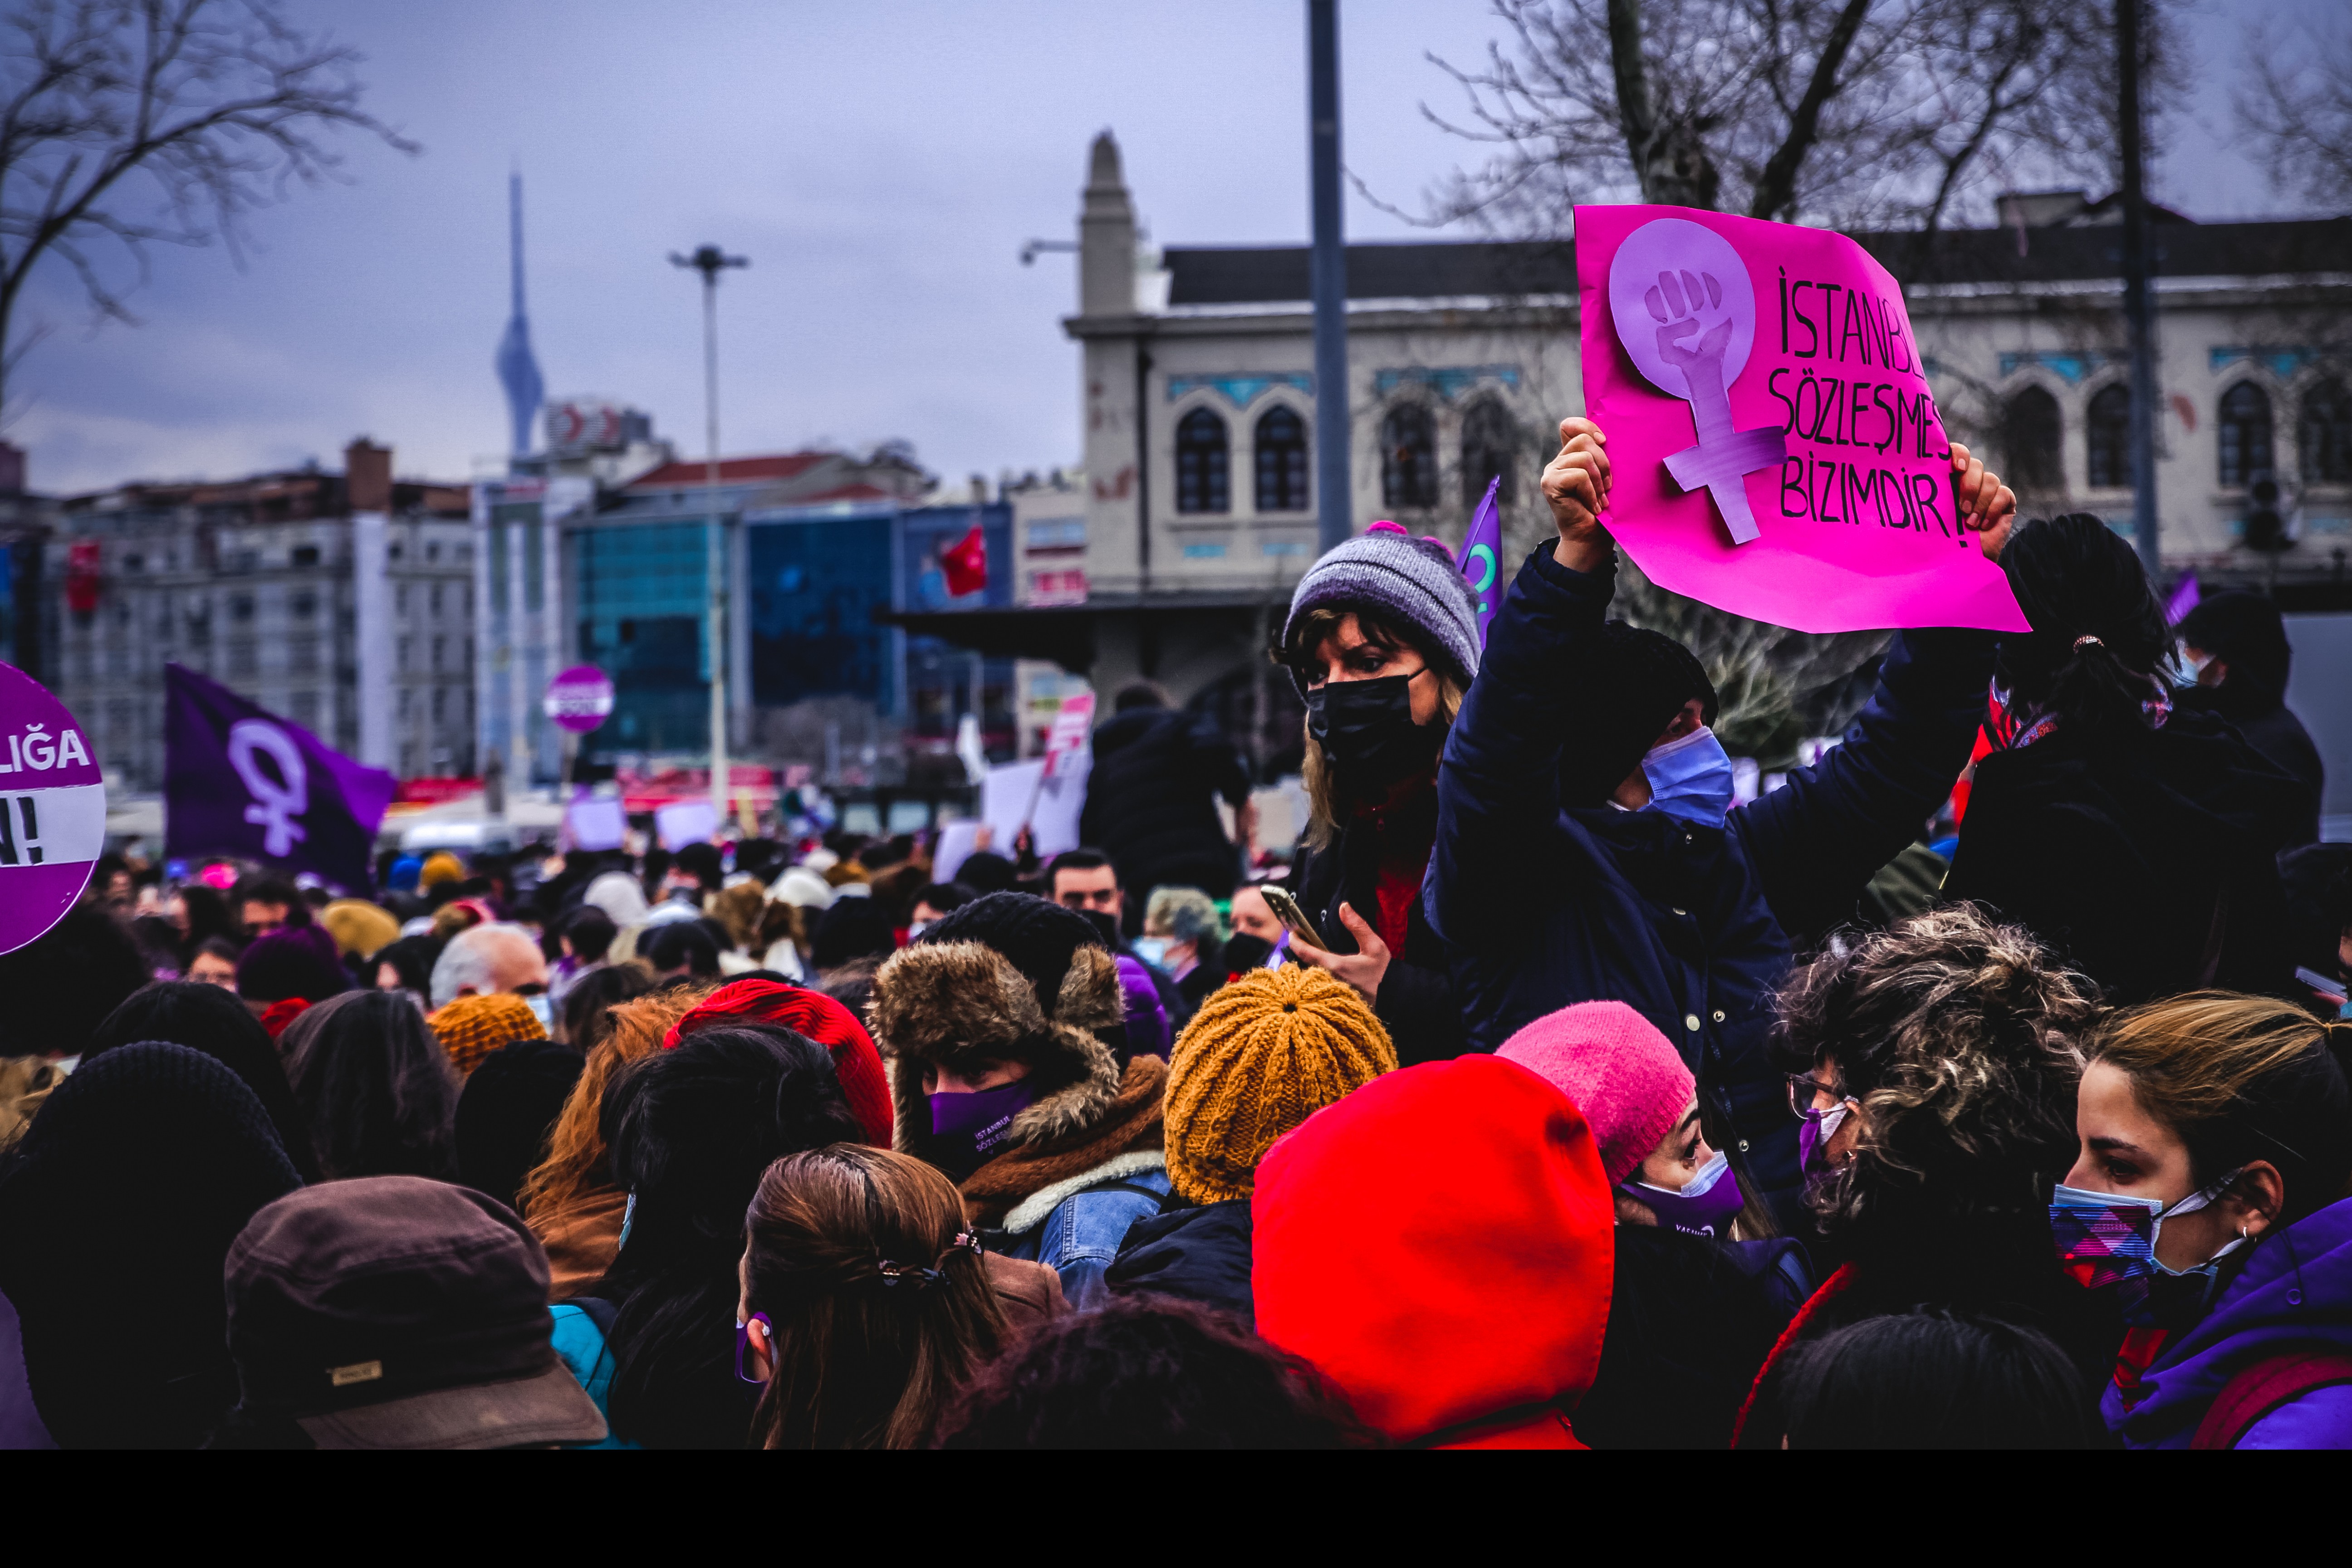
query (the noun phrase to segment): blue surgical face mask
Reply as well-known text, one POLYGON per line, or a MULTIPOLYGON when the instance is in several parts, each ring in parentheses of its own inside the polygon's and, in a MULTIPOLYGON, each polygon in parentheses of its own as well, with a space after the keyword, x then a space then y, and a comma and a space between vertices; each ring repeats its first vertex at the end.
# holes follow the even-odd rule
POLYGON ((1733 772, 1729 757, 1710 729, 1703 726, 1689 734, 1653 749, 1643 758, 1642 768, 1652 790, 1652 806, 1679 820, 1718 828, 1723 826, 1734 795, 1733 772))
POLYGON ((1168 968, 1168 952, 1171 943, 1166 937, 1142 936, 1134 939, 1129 945, 1135 956, 1144 963, 1156 968, 1168 968))

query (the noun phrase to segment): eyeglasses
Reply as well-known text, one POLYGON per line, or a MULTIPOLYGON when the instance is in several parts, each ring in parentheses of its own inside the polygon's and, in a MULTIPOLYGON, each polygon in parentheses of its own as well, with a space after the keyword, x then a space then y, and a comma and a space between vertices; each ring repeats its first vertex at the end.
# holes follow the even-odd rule
POLYGON ((751 1324, 756 1322, 761 1326, 767 1347, 772 1354, 772 1324, 765 1313, 756 1311, 744 1322, 736 1326, 735 1372, 742 1383, 763 1387, 767 1379, 752 1375, 746 1371, 745 1352, 749 1343, 751 1324))
POLYGON ((1805 1073, 1787 1074, 1787 1093, 1790 1112, 1801 1120, 1816 1120, 1849 1098, 1847 1089, 1841 1080, 1824 1083, 1805 1073), (1827 1106, 1819 1105, 1819 1099, 1826 1095, 1832 1102, 1827 1106))

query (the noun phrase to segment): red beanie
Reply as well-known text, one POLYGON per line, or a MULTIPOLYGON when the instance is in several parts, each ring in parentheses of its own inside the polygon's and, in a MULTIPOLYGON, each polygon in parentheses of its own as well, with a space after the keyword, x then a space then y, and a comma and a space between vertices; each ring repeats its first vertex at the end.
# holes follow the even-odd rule
POLYGON ((1600 1149, 1604 1172, 1612 1186, 1627 1180, 1682 1118, 1696 1090, 1696 1078, 1665 1037, 1635 1009, 1617 1000, 1579 1004, 1540 1017, 1516 1033, 1496 1054, 1537 1073, 1564 1092, 1585 1115, 1600 1149))
POLYGON ((825 1047, 831 1055, 846 1100, 871 1144, 886 1149, 892 1145, 893 1101, 881 1058, 867 1031, 843 1004, 819 993, 771 981, 746 979, 721 987, 674 1023, 662 1040, 663 1049, 675 1048, 685 1035, 721 1023, 747 1021, 788 1027, 825 1047))

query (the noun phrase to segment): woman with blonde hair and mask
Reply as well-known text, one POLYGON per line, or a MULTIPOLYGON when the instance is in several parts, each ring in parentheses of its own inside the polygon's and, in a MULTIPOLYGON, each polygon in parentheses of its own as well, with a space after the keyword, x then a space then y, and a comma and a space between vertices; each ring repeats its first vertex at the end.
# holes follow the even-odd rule
POLYGON ((921 1444, 957 1389, 1009 1340, 1005 1293, 1014 1297, 1023 1318, 1039 1321, 1062 1310, 1057 1278, 1046 1266, 983 1253, 954 1186, 940 1172, 913 1156, 851 1142, 780 1159, 764 1173, 749 1209, 740 1277, 738 1375, 764 1388, 751 1423, 751 1445, 767 1448, 908 1448, 921 1444))
POLYGON ((1442 947, 1422 910, 1422 894, 1437 826, 1437 761, 1450 724, 1479 665, 1477 604, 1446 548, 1384 521, 1325 553, 1301 576, 1274 657, 1297 684, 1307 708, 1304 776, 1312 815, 1291 879, 1294 894, 1324 939, 1320 946, 1292 937, 1291 952, 1353 986, 1372 1006, 1396 1044, 1402 1065, 1452 1057, 1465 1049, 1464 1021, 1442 947))
POLYGON ((2272 999, 2206 991, 2124 1012, 2091 1045, 2077 1100, 2078 1159, 2051 1199, 2053 1242, 2066 1272, 2095 1294, 2112 1295, 2128 1328, 2101 1407, 2109 1427, 2129 1448, 2352 1448, 2352 1025, 2317 1022, 2294 1005, 2272 999))

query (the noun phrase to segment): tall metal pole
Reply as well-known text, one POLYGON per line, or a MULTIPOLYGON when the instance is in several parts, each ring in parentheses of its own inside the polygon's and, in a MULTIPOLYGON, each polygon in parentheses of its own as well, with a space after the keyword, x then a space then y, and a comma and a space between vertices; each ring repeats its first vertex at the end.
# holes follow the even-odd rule
POLYGON ((2144 123, 2141 93, 2140 0, 2115 0, 2116 34, 2121 87, 2119 110, 2123 167, 2123 271, 2130 373, 2128 457, 2134 496, 2134 541, 2150 581, 2161 582, 2155 456, 2157 384, 2155 374, 2147 207, 2144 179, 2144 123))
POLYGON ((1347 266, 1343 235, 1336 0, 1307 0, 1312 226, 1311 268, 1316 391, 1315 464, 1319 550, 1328 551, 1352 534, 1350 438, 1346 315, 1347 266))
POLYGON ((723 268, 748 267, 748 258, 726 256, 717 246, 704 245, 689 257, 671 254, 673 264, 699 270, 703 280, 705 370, 706 374, 707 631, 710 675, 710 795, 717 819, 722 826, 730 815, 730 767, 728 752, 730 641, 727 630, 729 560, 719 485, 720 473, 716 328, 716 294, 719 274, 723 268))

